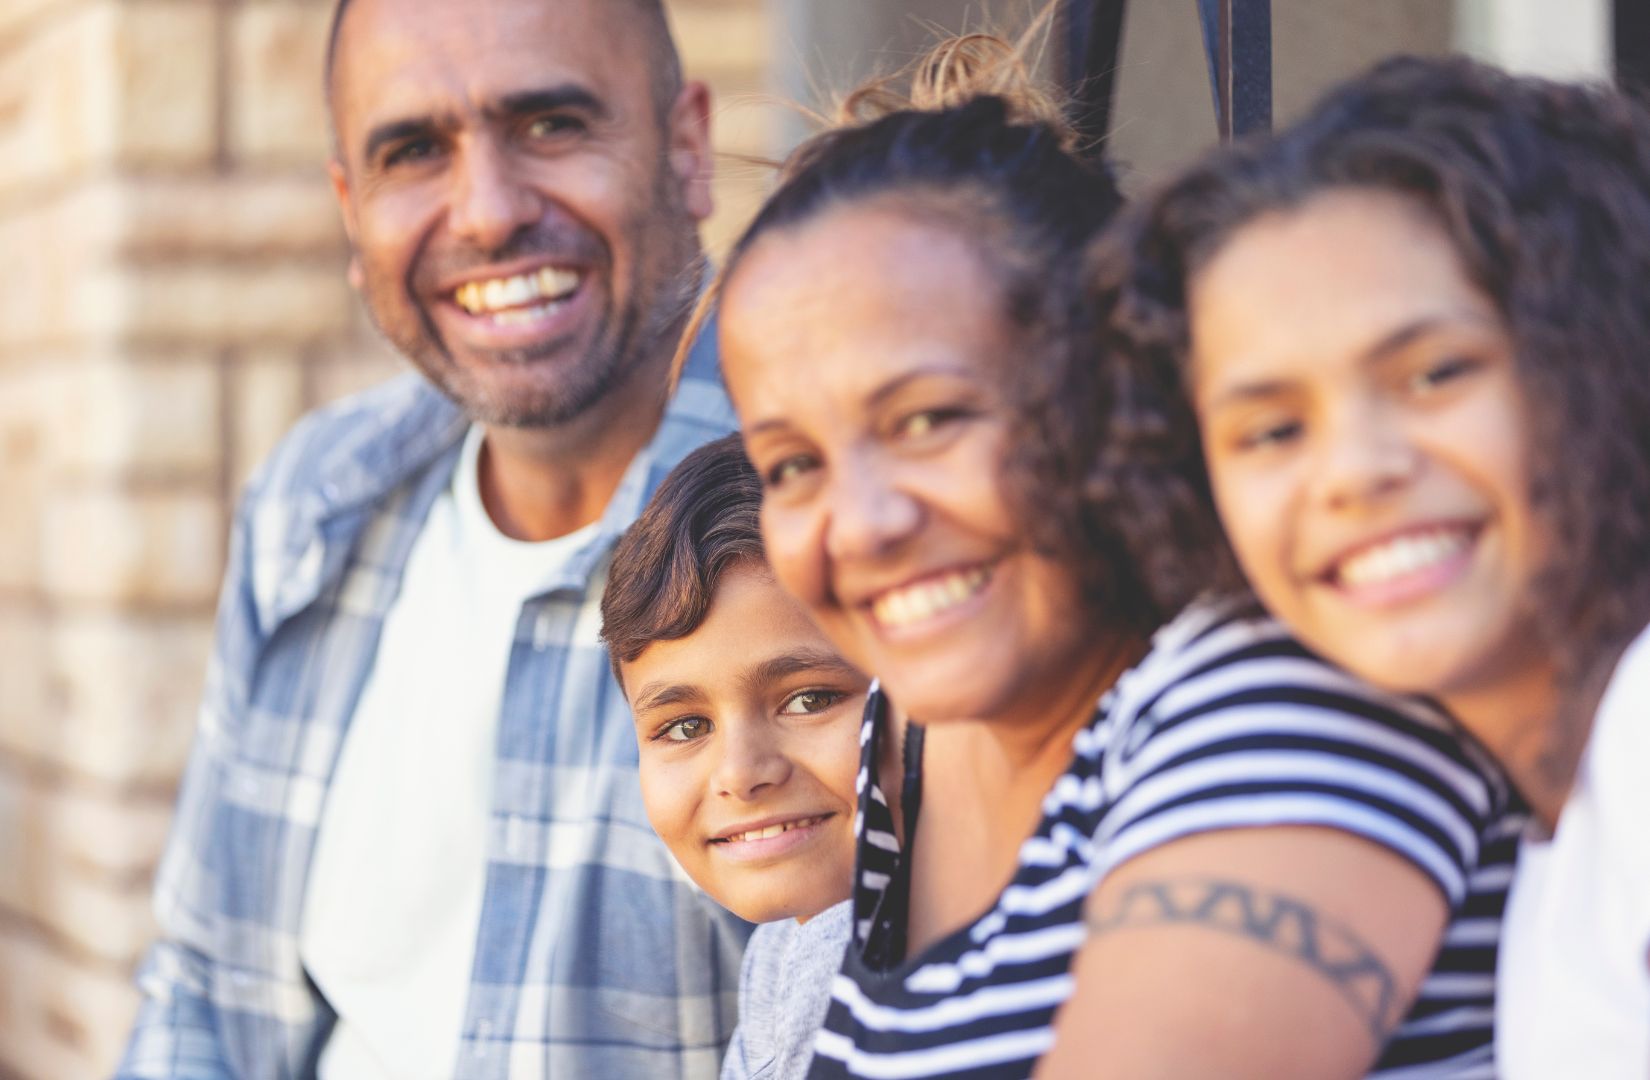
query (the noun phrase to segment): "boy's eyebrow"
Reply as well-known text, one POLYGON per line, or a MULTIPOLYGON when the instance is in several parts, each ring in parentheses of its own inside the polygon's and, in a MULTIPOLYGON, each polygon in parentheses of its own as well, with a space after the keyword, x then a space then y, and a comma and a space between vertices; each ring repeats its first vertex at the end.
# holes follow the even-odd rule
POLYGON ((637 713, 661 707, 689 702, 699 702, 704 700, 705 696, 700 688, 691 684, 656 682, 641 686, 632 700, 632 710, 637 713))
POLYGON ((788 653, 766 659, 747 669, 742 676, 742 681, 747 688, 757 688, 802 672, 814 671, 858 678, 859 672, 835 653, 827 649, 809 648, 805 647, 788 653))

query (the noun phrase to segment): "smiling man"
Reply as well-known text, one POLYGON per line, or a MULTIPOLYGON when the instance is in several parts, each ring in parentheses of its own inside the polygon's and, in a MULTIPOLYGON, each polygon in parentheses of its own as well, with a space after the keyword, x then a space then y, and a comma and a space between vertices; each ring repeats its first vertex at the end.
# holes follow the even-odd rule
POLYGON ((156 893, 161 936, 139 976, 145 999, 120 1076, 130 1078, 712 1077, 731 1029, 743 927, 690 888, 649 828, 638 790, 633 727, 598 640, 598 605, 611 545, 678 458, 732 424, 708 355, 697 355, 673 398, 667 390, 669 360, 703 274, 696 225, 710 211, 707 90, 682 78, 659 0, 344 0, 336 14, 326 80, 337 144, 331 172, 353 253, 349 274, 377 326, 420 372, 305 419, 253 481, 237 517, 202 721, 156 893))

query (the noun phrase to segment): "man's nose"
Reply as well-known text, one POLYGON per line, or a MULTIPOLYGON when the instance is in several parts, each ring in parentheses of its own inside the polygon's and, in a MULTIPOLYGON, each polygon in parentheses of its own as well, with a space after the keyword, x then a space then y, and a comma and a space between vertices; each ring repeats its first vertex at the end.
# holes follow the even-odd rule
POLYGON ((503 249, 517 232, 537 221, 543 214, 543 198, 518 172, 508 153, 491 141, 482 139, 465 146, 454 172, 450 211, 450 227, 454 235, 485 251, 491 252, 503 249))

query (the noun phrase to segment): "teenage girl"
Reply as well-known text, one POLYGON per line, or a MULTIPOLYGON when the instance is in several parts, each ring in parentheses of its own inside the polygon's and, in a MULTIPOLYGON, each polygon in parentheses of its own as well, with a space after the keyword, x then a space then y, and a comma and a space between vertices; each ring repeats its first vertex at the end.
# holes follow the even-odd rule
POLYGON ((1129 483, 1196 504, 1224 524, 1229 550, 1191 517, 1165 556, 1219 584, 1232 555, 1257 597, 1309 647, 1379 686, 1439 700, 1500 761, 1535 811, 1535 827, 1524 839, 1503 938, 1496 1040, 1506 1077, 1650 1077, 1650 635, 1650 173, 1650 114, 1615 91, 1515 78, 1461 59, 1391 61, 1338 90, 1287 132, 1216 154, 1145 200, 1097 250, 1093 270, 1104 325, 1096 344, 1108 392, 1071 405, 1100 420, 1088 449, 1091 485, 1118 481, 1126 459, 1129 483), (1128 445, 1107 435, 1129 426, 1157 433, 1128 445))

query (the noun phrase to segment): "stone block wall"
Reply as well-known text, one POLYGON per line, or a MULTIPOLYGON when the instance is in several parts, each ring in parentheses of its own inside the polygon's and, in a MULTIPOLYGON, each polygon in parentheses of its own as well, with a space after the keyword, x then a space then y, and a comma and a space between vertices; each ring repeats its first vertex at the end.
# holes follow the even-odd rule
MULTIPOLYGON (((322 166, 328 143, 318 81, 329 0, 0 0, 0 1078, 81 1080, 108 1074, 136 1004, 129 975, 152 931, 147 894, 189 742, 206 658, 228 514, 241 481, 303 410, 396 371, 397 361, 375 340, 344 281, 344 245, 322 166)), ((752 102, 767 92, 768 24, 763 0, 671 0, 688 67, 717 88, 719 144, 742 155, 771 152, 773 112, 752 102)), ((730 161, 718 189, 723 208, 709 229, 712 246, 727 241, 764 186, 760 172, 730 161)))

